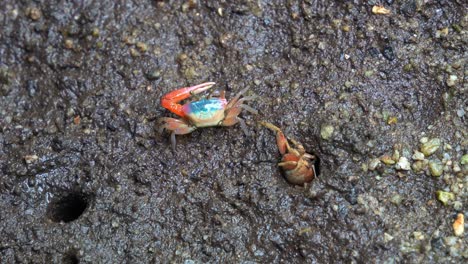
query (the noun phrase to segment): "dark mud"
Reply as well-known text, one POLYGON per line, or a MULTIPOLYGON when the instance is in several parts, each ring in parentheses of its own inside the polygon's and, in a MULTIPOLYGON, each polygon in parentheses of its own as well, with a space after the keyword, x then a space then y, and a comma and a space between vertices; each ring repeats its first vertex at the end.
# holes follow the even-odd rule
POLYGON ((466 234, 456 238, 451 227, 457 213, 467 214, 467 165, 461 160, 467 149, 467 108, 466 55, 468 22, 466 1, 382 1, 391 15, 372 15, 373 1, 65 1, 58 2, 1 0, 0 22, 0 259, 2 263, 144 263, 153 262, 198 263, 213 262, 264 263, 297 262, 319 263, 394 262, 460 263, 468 257, 466 234), (239 126, 198 130, 187 136, 178 136, 177 153, 172 153, 168 134, 158 132, 157 118, 172 115, 159 106, 159 97, 174 88, 201 83, 212 80, 231 97, 245 87, 262 98, 250 104, 260 111, 260 115, 243 114, 252 135, 246 137, 239 126), (261 120, 267 120, 283 128, 286 134, 301 141, 308 151, 320 156, 320 175, 312 184, 303 188, 287 184, 275 163, 280 159, 272 132, 256 124, 261 120), (405 156, 414 166, 413 151, 418 150, 424 137, 441 139, 441 146, 426 161, 443 165, 443 176, 433 177, 425 166, 419 174, 417 169, 399 170, 376 159, 388 154, 396 161, 405 156), (435 198, 437 189, 452 192, 456 197, 445 206, 435 198))

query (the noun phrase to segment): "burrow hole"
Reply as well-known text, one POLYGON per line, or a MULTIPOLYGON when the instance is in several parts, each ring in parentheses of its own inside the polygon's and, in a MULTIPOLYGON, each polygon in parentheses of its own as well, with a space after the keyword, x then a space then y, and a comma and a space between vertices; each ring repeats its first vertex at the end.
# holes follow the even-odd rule
POLYGON ((75 220, 79 218, 85 211, 89 204, 89 197, 81 192, 70 192, 70 193, 57 197, 52 200, 48 206, 47 211, 48 218, 55 222, 63 222, 67 223, 75 220))
POLYGON ((78 258, 76 250, 71 250, 65 254, 62 259, 62 263, 65 264, 78 264, 79 262, 79 258, 78 258))

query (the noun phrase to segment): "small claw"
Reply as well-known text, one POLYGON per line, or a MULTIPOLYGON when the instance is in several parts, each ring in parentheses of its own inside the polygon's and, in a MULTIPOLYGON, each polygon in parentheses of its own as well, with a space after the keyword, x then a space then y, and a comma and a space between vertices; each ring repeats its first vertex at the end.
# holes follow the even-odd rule
POLYGON ((171 131, 177 135, 189 134, 190 133, 197 129, 197 127, 191 125, 183 120, 173 118, 163 117, 165 118, 160 118, 159 121, 161 122, 161 126, 160 130, 164 130, 165 129, 171 131))
POLYGON ((166 129, 172 131, 173 131, 181 127, 186 126, 186 123, 183 121, 178 119, 166 117, 162 118, 160 118, 159 121, 161 124, 162 129, 166 129))
POLYGON ((183 120, 181 120, 173 118, 163 117, 165 118, 160 118, 159 121, 161 124, 159 129, 160 133, 165 129, 171 131, 171 135, 170 137, 173 151, 175 152, 176 150, 176 135, 181 135, 190 133, 197 129, 198 128, 187 123, 183 120))
POLYGON ((203 83, 195 86, 181 88, 166 94, 161 98, 161 105, 165 108, 179 116, 184 117, 186 116, 183 110, 182 105, 178 103, 183 100, 188 98, 193 95, 198 94, 211 88, 216 83, 212 82, 203 83))

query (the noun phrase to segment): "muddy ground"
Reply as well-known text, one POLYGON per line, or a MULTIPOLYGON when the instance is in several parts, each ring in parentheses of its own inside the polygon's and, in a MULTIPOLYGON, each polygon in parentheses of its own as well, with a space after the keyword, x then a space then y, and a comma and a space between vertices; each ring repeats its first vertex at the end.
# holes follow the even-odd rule
POLYGON ((452 225, 458 212, 467 215, 467 70, 467 2, 423 0, 380 1, 391 13, 377 16, 370 11, 379 1, 279 1, 148 1, 26 1, 0 0, 0 259, 2 263, 146 263, 150 262, 199 263, 351 263, 367 262, 388 263, 460 263, 468 258, 466 232, 456 237, 452 225), (248 95, 258 95, 259 99, 249 103, 259 114, 242 113, 251 135, 245 135, 240 126, 202 129, 177 138, 177 152, 172 152, 168 133, 159 133, 157 118, 174 115, 160 106, 158 98, 174 88, 215 80, 218 90, 226 90, 228 98, 248 86, 248 95), (280 126, 287 135, 300 141, 307 150, 321 158, 315 165, 320 175, 310 185, 299 187, 287 183, 276 165, 280 158, 272 132, 258 125, 262 119, 280 126), (450 198, 446 201, 435 194, 441 190, 450 198))

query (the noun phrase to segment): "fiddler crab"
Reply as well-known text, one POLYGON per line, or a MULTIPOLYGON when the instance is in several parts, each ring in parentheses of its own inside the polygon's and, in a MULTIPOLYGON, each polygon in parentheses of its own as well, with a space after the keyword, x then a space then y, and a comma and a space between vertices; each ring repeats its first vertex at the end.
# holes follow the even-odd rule
POLYGON ((306 153, 304 147, 298 142, 290 138, 289 137, 289 141, 294 144, 295 148, 291 147, 288 142, 288 140, 281 129, 270 123, 261 121, 260 124, 276 132, 276 138, 277 144, 279 151, 282 155, 282 161, 278 164, 282 169, 288 182, 298 185, 303 185, 313 180, 316 174, 314 165, 316 157, 312 154, 306 153))
POLYGON ((240 97, 249 89, 246 88, 239 92, 232 100, 228 102, 225 97, 225 91, 221 91, 219 97, 212 97, 190 102, 184 104, 180 104, 181 101, 210 89, 216 83, 212 82, 208 82, 197 85, 178 89, 164 95, 161 99, 161 105, 173 113, 182 118, 180 119, 165 117, 160 119, 161 124, 160 131, 165 129, 171 131, 171 137, 172 147, 175 152, 176 140, 175 135, 179 135, 188 134, 199 128, 205 127, 224 126, 231 126, 239 123, 245 134, 249 135, 244 120, 239 117, 240 112, 244 109, 254 114, 259 113, 255 109, 242 103, 246 101, 254 99, 254 96, 240 97))

